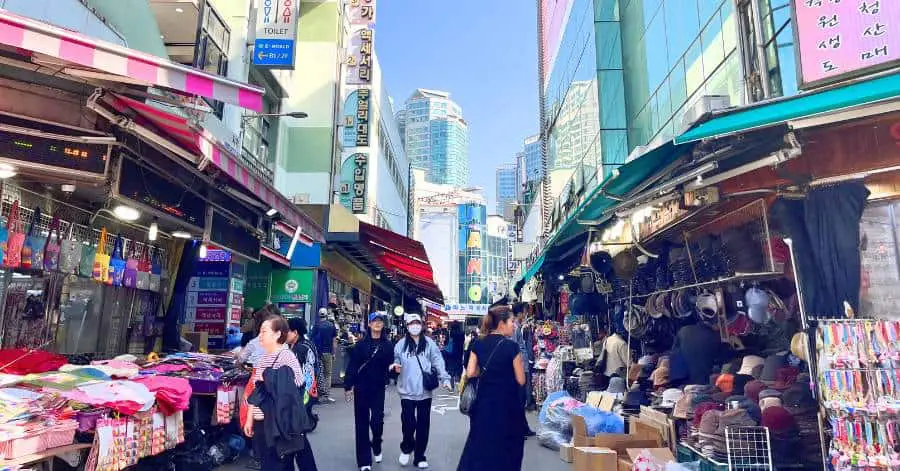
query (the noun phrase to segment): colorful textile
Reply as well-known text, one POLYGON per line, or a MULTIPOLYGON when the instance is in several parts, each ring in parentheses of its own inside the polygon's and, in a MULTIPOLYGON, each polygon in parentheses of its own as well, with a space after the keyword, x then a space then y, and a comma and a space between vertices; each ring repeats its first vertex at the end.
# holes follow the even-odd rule
POLYGON ((137 412, 150 410, 157 398, 145 385, 131 381, 109 381, 88 384, 80 386, 71 391, 61 393, 64 398, 84 404, 95 406, 107 407, 126 415, 132 415, 137 412))
POLYGON ((19 375, 42 373, 51 371, 55 371, 67 363, 67 359, 63 356, 40 350, 16 349, 9 349, 7 350, 0 350, 0 367, 0 372, 19 375))
POLYGON ((159 409, 165 416, 169 416, 179 411, 188 410, 190 398, 192 394, 192 389, 187 379, 174 377, 162 376, 148 376, 134 381, 147 387, 147 389, 155 394, 157 403, 159 409))

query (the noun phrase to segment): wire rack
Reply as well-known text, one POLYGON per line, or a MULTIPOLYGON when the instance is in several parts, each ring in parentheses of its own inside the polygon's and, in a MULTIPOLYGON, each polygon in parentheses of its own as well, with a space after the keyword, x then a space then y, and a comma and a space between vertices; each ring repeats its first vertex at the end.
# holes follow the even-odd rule
POLYGON ((767 427, 727 427, 725 433, 729 471, 754 471, 773 470, 774 468, 771 451, 769 431, 767 427))

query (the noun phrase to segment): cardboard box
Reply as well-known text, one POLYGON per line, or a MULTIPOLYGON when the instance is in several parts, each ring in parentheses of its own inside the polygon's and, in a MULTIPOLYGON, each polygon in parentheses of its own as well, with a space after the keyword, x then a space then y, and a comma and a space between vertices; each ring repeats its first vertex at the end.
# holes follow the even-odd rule
POLYGON ((658 439, 648 439, 628 434, 598 434, 591 439, 593 447, 608 448, 624 456, 628 448, 658 448, 661 444, 658 439))
POLYGON ((617 462, 617 453, 607 448, 593 447, 574 447, 574 462, 573 471, 608 471, 616 468, 617 462))
POLYGON ((567 463, 573 463, 574 459, 574 446, 571 444, 563 444, 560 446, 559 455, 561 460, 567 463))
POLYGON ((588 447, 593 445, 587 434, 587 426, 583 417, 575 415, 573 415, 571 420, 573 431, 573 445, 576 447, 588 447))
POLYGON ((648 452, 655 460, 658 465, 663 466, 667 463, 676 462, 676 459, 668 448, 629 448, 626 452, 626 456, 619 455, 618 464, 619 471, 632 470, 634 461, 641 453, 648 452))
POLYGON ((633 464, 627 456, 623 458, 618 458, 618 463, 617 471, 633 471, 633 464))

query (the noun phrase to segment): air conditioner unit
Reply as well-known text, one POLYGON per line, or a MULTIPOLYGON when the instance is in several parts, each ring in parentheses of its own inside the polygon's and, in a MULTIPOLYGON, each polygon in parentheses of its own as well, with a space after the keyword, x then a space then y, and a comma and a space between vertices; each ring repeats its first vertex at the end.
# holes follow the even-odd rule
POLYGON ((292 202, 295 204, 309 204, 310 200, 310 194, 308 193, 297 193, 299 194, 294 194, 292 198, 292 202))
POLYGON ((712 112, 726 109, 731 107, 729 97, 724 95, 705 95, 698 98, 697 101, 687 108, 686 112, 682 119, 682 128, 681 132, 685 131, 690 128, 700 119, 705 115, 712 112))

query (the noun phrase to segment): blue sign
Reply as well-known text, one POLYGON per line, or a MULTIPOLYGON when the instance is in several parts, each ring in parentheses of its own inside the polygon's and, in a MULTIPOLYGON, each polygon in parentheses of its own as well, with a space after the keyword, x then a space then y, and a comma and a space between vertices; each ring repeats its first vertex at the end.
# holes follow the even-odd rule
POLYGON ((254 65, 272 68, 284 68, 289 69, 294 67, 295 53, 295 41, 290 39, 277 39, 267 38, 265 39, 256 39, 254 43, 253 60, 254 65))

